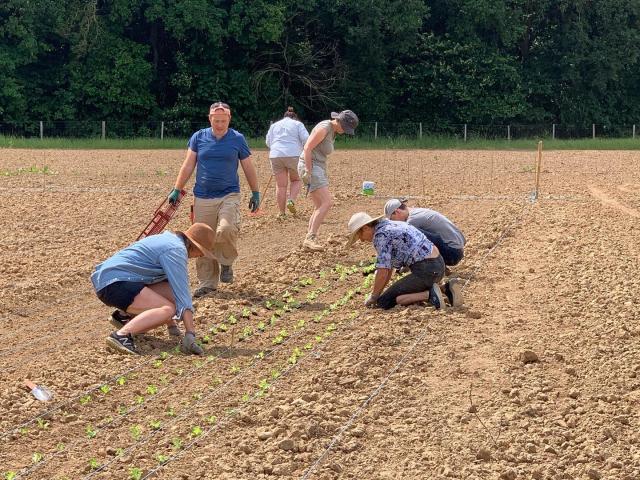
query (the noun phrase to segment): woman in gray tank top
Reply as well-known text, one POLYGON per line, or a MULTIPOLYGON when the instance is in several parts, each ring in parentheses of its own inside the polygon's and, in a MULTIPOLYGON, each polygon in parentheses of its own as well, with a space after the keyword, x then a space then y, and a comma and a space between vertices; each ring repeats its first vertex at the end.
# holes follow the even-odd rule
POLYGON ((353 135, 359 121, 355 113, 350 110, 346 110, 339 113, 331 112, 331 120, 323 120, 315 126, 306 142, 298 163, 298 172, 307 188, 315 208, 309 220, 307 236, 302 244, 307 250, 319 251, 325 248, 318 243, 317 236, 319 229, 334 201, 328 189, 327 158, 334 150, 334 142, 336 134, 345 134, 353 135))

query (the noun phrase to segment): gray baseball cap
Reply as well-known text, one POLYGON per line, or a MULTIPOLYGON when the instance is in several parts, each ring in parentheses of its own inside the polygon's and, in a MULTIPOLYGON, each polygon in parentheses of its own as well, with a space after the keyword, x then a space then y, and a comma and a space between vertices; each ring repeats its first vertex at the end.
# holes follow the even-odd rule
POLYGON ((359 120, 357 116, 353 111, 349 110, 344 110, 339 113, 335 112, 331 113, 331 119, 337 119, 345 133, 350 135, 354 135, 355 128, 359 125, 359 120))
POLYGON ((403 197, 399 199, 391 199, 385 203, 384 212, 385 217, 390 218, 393 213, 399 208, 407 203, 407 199, 403 197))

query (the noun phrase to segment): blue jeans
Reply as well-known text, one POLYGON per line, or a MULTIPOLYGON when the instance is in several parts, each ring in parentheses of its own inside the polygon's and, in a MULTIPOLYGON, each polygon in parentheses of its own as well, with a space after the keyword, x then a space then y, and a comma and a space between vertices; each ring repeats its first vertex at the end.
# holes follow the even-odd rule
POLYGON ((437 247, 447 266, 455 266, 463 259, 464 255, 464 249, 453 248, 448 246, 443 240, 440 235, 420 229, 421 232, 437 247))
POLYGON ((390 286, 377 300, 377 305, 384 309, 388 309, 392 308, 397 304, 396 299, 399 295, 429 291, 433 285, 441 280, 444 276, 445 264, 441 254, 438 257, 417 262, 410 266, 411 273, 402 278, 390 286))

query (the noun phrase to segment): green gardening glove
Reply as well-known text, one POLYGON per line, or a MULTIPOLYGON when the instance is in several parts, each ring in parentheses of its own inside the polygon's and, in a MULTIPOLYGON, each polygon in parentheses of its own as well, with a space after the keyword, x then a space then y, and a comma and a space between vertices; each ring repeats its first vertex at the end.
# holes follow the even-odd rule
POLYGON ((174 188, 168 196, 168 200, 170 204, 175 205, 177 202, 179 198, 180 194, 180 190, 176 188, 174 188))
POLYGON ((249 203, 249 208, 252 213, 258 210, 258 209, 260 205, 260 193, 257 191, 252 191, 252 195, 250 200, 249 203))

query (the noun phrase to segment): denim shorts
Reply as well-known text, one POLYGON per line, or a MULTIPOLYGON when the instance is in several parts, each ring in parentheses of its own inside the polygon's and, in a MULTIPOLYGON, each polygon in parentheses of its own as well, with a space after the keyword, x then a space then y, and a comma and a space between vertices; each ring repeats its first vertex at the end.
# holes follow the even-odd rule
POLYGON ((464 248, 454 248, 447 245, 444 241, 441 236, 433 232, 429 232, 421 229, 419 230, 437 247, 447 266, 455 266, 464 258, 464 248))
POLYGON ((117 308, 121 310, 126 311, 133 302, 136 296, 144 289, 146 285, 140 282, 119 281, 111 284, 96 292, 98 299, 102 301, 105 305, 117 308))

